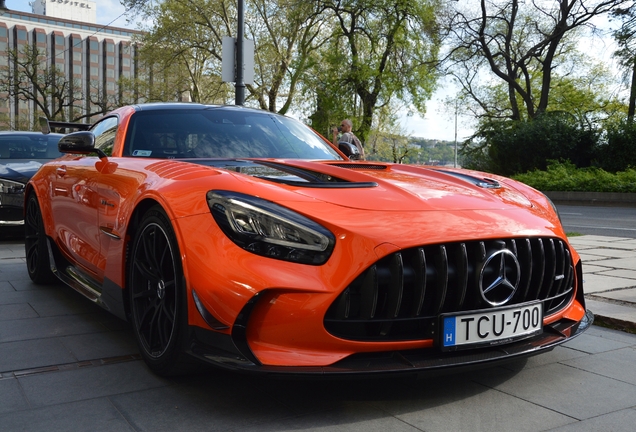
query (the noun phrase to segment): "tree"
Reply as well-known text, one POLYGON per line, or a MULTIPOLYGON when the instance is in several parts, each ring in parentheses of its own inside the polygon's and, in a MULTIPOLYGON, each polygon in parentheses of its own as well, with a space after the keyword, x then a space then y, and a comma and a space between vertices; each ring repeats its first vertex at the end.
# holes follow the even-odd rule
MULTIPOLYGON (((144 57, 148 63, 153 62, 158 69, 183 69, 182 81, 173 83, 179 88, 188 90, 194 102, 222 102, 231 99, 232 89, 229 84, 221 82, 222 41, 224 36, 234 36, 236 31, 236 2, 221 0, 167 0, 156 5, 150 2, 129 2, 129 6, 142 7, 145 15, 156 25, 147 29, 147 34, 142 41, 144 57)), ((324 23, 317 3, 292 0, 267 1, 263 0, 246 0, 246 35, 255 41, 255 83, 246 87, 249 93, 246 102, 258 105, 262 109, 285 114, 294 103, 306 72, 316 60, 313 54, 324 42, 328 34, 322 31, 324 23)))
POLYGON ((417 159, 420 148, 418 145, 413 145, 406 136, 404 129, 400 126, 395 107, 390 104, 379 109, 376 115, 376 126, 371 132, 365 144, 365 151, 368 160, 372 160, 387 161, 395 163, 409 163, 417 159))
POLYGON ((26 44, 20 51, 14 50, 8 50, 8 65, 0 68, 0 94, 5 94, 12 99, 24 103, 33 103, 36 108, 33 119, 28 119, 29 124, 41 115, 49 119, 60 120, 77 120, 77 118, 68 118, 70 108, 81 109, 81 94, 79 98, 71 91, 71 87, 78 87, 79 83, 72 83, 67 80, 62 70, 56 67, 47 64, 45 53, 32 45, 26 44))
POLYGON ((575 36, 585 29, 593 29, 592 19, 613 10, 626 0, 562 0, 551 2, 508 0, 480 0, 478 7, 464 3, 453 10, 446 23, 446 35, 451 48, 445 58, 446 71, 455 77, 462 87, 462 91, 474 101, 484 117, 495 119, 507 118, 513 120, 532 119, 549 110, 553 78, 558 72, 564 58, 574 50, 575 36), (504 84, 506 90, 496 98, 488 98, 493 95, 484 89, 484 81, 487 87, 499 82, 504 84))
POLYGON ((230 87, 220 81, 222 36, 230 31, 229 20, 233 2, 204 0, 168 0, 156 4, 149 2, 139 6, 143 14, 152 25, 145 28, 145 32, 141 39, 140 59, 146 68, 144 79, 154 81, 154 77, 161 77, 155 84, 161 88, 158 99, 149 88, 147 95, 149 100, 158 100, 170 93, 170 100, 175 98, 179 99, 187 92, 191 101, 205 103, 219 103, 229 97, 230 87))
POLYGON ((256 51, 257 79, 255 85, 248 86, 248 90, 257 100, 260 108, 284 114, 295 104, 299 90, 306 81, 306 75, 318 60, 315 52, 328 41, 329 33, 323 30, 327 27, 320 2, 304 2, 296 0, 250 0, 257 15, 249 24, 250 34, 257 43, 256 51), (279 98, 283 106, 278 110, 279 98))
POLYGON ((614 54, 619 60, 621 65, 628 75, 631 75, 630 84, 630 92, 627 119, 629 123, 633 122, 634 117, 636 110, 636 4, 632 4, 627 7, 614 10, 612 15, 622 21, 621 27, 617 30, 613 34, 618 44, 619 48, 614 54))
MULTIPOLYGON (((316 110, 320 113, 317 117, 332 122, 339 117, 353 117, 360 105, 359 121, 354 123, 356 135, 364 142, 372 130, 374 115, 377 109, 387 105, 394 99, 410 104, 422 114, 425 110, 425 104, 434 90, 437 76, 435 66, 439 49, 438 26, 436 15, 440 7, 437 0, 328 0, 320 2, 335 22, 333 37, 329 45, 322 52, 322 60, 314 75, 317 79, 314 88, 318 92, 319 102, 326 102, 325 106, 317 105, 316 110)), ((321 131, 327 125, 319 125, 321 131)))

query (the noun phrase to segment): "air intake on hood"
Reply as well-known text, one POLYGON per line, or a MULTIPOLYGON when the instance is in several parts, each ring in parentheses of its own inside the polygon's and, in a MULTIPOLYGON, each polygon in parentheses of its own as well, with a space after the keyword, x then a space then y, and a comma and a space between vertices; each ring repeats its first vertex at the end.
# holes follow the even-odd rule
POLYGON ((386 165, 374 164, 349 163, 331 163, 330 166, 335 166, 340 168, 358 170, 385 170, 388 168, 386 165))
MULTIPOLYGON (((270 170, 252 174, 256 177, 270 181, 295 186, 310 188, 325 188, 336 189, 359 188, 369 188, 379 186, 374 182, 354 182, 342 179, 326 174, 298 167, 272 162, 259 161, 257 164, 270 170)), ((240 172, 246 173, 244 169, 240 172)))
POLYGON ((485 188, 489 188, 494 189, 501 188, 501 185, 496 180, 484 177, 480 178, 480 177, 473 176, 462 173, 451 171, 436 169, 435 171, 450 175, 455 177, 466 181, 475 185, 479 187, 485 188))

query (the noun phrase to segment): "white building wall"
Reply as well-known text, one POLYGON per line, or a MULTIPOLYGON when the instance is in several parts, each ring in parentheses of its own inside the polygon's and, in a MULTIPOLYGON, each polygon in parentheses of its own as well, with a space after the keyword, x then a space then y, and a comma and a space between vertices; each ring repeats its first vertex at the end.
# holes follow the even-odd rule
POLYGON ((75 21, 96 24, 96 2, 91 0, 34 0, 32 3, 32 9, 34 14, 43 15, 51 17, 62 18, 75 21))

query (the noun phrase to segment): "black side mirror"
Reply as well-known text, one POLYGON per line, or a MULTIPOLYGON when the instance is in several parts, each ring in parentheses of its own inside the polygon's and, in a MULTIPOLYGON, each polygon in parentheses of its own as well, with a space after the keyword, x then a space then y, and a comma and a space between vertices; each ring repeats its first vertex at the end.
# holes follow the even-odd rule
POLYGON ((339 150, 346 156, 351 160, 360 160, 361 156, 357 147, 355 144, 344 142, 339 142, 338 145, 339 150))
POLYGON ((93 133, 88 131, 81 131, 79 132, 71 133, 61 138, 58 144, 58 150, 63 153, 78 154, 84 154, 97 153, 100 158, 108 157, 102 150, 95 148, 95 137, 93 133))

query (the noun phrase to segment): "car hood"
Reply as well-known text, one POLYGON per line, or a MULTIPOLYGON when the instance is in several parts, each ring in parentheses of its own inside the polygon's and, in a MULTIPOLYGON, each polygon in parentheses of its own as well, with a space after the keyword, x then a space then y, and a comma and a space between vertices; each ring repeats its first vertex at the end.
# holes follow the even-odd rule
POLYGON ((295 161, 255 161, 233 169, 241 174, 292 187, 295 193, 306 197, 340 206, 364 210, 405 211, 447 210, 452 209, 477 210, 492 210, 513 207, 532 208, 532 202, 522 193, 513 186, 515 182, 505 179, 471 171, 391 164, 365 163, 320 163, 293 160, 295 161))
POLYGON ((48 160, 44 161, 30 160, 16 160, 8 163, 0 163, 0 178, 25 183, 35 174, 42 165, 43 162, 48 162, 48 160))
POLYGON ((306 216, 321 224, 341 238, 347 238, 349 232, 357 232, 365 237, 372 248, 387 242, 387 227, 391 226, 390 248, 481 238, 499 238, 510 236, 564 235, 555 211, 545 196, 532 188, 510 179, 472 171, 442 168, 366 162, 281 160, 211 160, 196 159, 176 161, 165 160, 152 162, 145 169, 163 178, 162 195, 172 203, 172 214, 177 218, 210 212, 207 201, 198 199, 202 192, 214 189, 227 190, 254 196, 277 203, 306 216))

